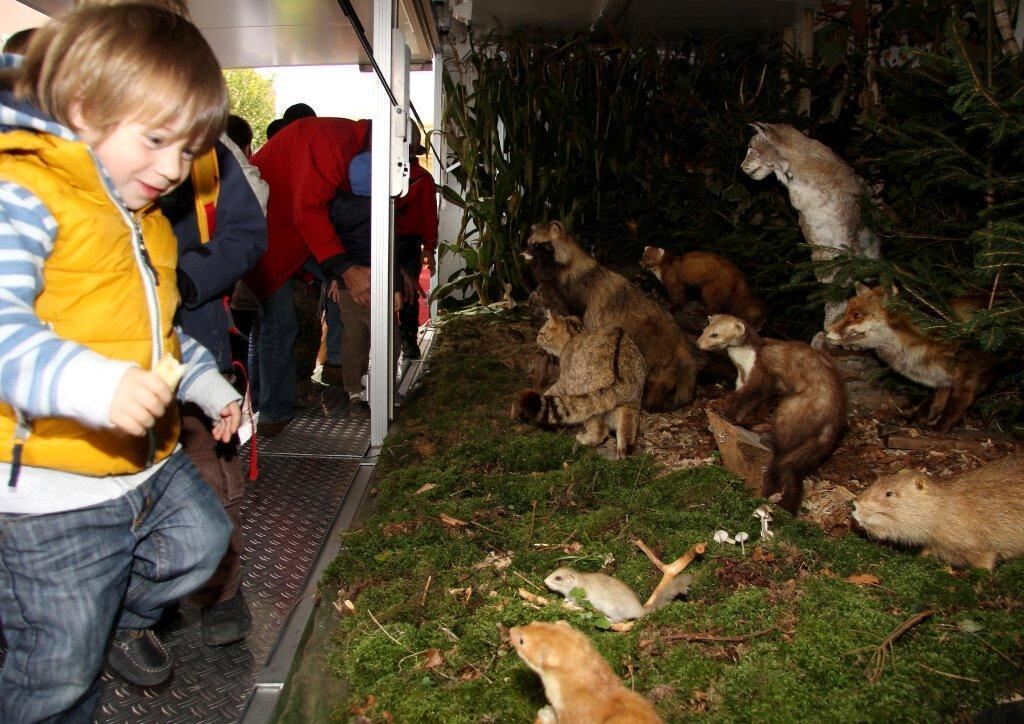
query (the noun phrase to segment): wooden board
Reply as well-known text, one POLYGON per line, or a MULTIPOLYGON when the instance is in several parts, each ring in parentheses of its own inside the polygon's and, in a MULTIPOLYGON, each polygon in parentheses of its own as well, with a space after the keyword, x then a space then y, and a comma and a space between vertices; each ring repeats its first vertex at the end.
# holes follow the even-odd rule
POLYGON ((724 467, 744 480, 746 488, 760 495, 763 478, 772 457, 771 450, 761 442, 758 436, 745 428, 731 424, 708 408, 707 411, 708 420, 723 461, 724 467))

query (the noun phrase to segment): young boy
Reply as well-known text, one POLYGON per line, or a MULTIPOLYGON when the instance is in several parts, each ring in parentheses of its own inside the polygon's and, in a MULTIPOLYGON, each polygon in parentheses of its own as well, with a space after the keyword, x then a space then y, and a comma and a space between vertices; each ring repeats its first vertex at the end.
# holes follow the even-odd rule
POLYGON ((169 224, 153 202, 183 180, 195 155, 213 146, 227 116, 226 90, 216 59, 200 33, 183 17, 149 5, 82 7, 59 16, 35 34, 11 93, 0 96, 0 347, 0 592, 0 617, 8 647, 0 678, 0 721, 89 720, 98 698, 98 676, 111 631, 117 629, 109 661, 114 669, 140 683, 158 683, 169 675, 170 659, 150 629, 166 605, 202 585, 226 549, 230 527, 219 501, 178 447, 178 422, 171 384, 152 371, 164 354, 183 358, 187 369, 178 389, 178 399, 196 403, 214 420, 213 437, 226 442, 241 420, 237 394, 218 372, 209 354, 189 338, 177 334, 172 322, 179 297, 175 281, 176 243, 169 224))

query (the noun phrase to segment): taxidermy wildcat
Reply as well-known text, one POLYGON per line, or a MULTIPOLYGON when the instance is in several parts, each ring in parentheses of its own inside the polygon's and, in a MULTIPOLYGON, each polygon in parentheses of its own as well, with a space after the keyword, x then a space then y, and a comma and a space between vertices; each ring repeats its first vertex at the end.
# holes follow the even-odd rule
POLYGON ((642 355, 634 342, 621 328, 585 329, 579 318, 550 315, 537 337, 538 345, 560 358, 560 378, 542 395, 533 390, 525 390, 520 393, 512 409, 512 419, 548 426, 583 424, 585 429, 576 438, 582 443, 593 447, 601 443, 608 437, 610 425, 616 432, 616 456, 621 459, 633 451, 639 427, 639 410, 646 374, 646 366, 642 355))
MULTIPOLYGON (((808 137, 788 124, 753 123, 755 134, 750 141, 745 159, 741 165, 742 170, 756 180, 761 180, 772 174, 788 189, 790 201, 799 214, 799 223, 806 242, 812 246, 812 261, 819 262, 834 258, 838 252, 873 259, 881 257, 879 239, 861 222, 861 202, 868 191, 865 183, 846 162, 825 145, 808 137)), ((845 304, 841 303, 826 303, 826 328, 841 316, 845 304)), ((816 278, 823 283, 833 282, 835 270, 816 271, 816 278)))
POLYGON ((646 410, 661 411, 675 409, 693 400, 699 362, 689 340, 678 327, 666 310, 645 295, 620 275, 601 265, 583 249, 558 221, 534 225, 524 253, 546 297, 558 300, 560 307, 580 316, 587 328, 621 327, 640 350, 647 366, 643 405, 646 410))

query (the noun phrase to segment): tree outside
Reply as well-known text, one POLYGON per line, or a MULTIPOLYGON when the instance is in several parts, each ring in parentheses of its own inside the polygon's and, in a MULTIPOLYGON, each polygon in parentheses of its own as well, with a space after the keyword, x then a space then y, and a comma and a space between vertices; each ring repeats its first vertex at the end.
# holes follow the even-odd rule
POLYGON ((275 94, 273 86, 273 77, 265 78, 251 69, 231 69, 223 71, 229 93, 231 112, 246 119, 252 127, 254 136, 252 146, 254 152, 266 142, 266 128, 275 117, 275 94))

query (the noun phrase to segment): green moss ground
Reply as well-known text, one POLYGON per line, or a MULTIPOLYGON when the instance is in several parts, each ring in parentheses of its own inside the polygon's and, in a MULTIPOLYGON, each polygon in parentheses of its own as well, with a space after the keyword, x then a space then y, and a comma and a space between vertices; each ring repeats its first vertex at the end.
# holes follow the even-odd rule
POLYGON ((628 684, 652 698, 665 720, 762 721, 937 721, 962 719, 1024 688, 1024 560, 1003 565, 993 574, 977 570, 953 575, 937 562, 850 536, 829 540, 813 526, 776 513, 776 536, 762 560, 710 541, 714 529, 759 532, 751 513, 758 504, 724 468, 708 467, 665 473, 644 456, 612 462, 574 444, 574 438, 516 425, 507 416, 514 393, 525 384, 509 323, 490 317, 455 319, 444 326, 425 377, 405 406, 380 460, 376 508, 360 529, 345 535, 343 553, 332 563, 321 584, 325 592, 355 604, 336 621, 325 661, 348 688, 325 690, 313 709, 345 722, 360 713, 373 721, 431 722, 530 721, 545 699, 540 682, 502 641, 502 629, 534 620, 566 619, 591 634, 596 646, 628 684), (566 613, 558 604, 536 610, 516 593, 521 587, 540 594, 544 576, 559 564, 600 571, 618 575, 644 597, 660 577, 631 541, 638 536, 668 561, 696 542, 709 541, 707 555, 689 568, 694 578, 689 599, 674 603, 623 634, 599 630, 590 613, 566 613), (875 647, 902 622, 926 607, 937 612, 898 640, 878 680, 870 684, 865 674, 875 647), (737 643, 665 642, 663 636, 686 630, 739 636, 770 629, 769 633, 737 643), (859 586, 842 580, 855 573, 874 573, 879 585, 859 586), (485 563, 489 555, 511 556, 511 565, 501 570, 485 563), (424 667, 431 649, 441 651, 441 666, 424 667), (444 524, 442 514, 469 523, 461 527, 444 524), (975 632, 961 631, 964 620, 981 625, 975 632), (451 590, 473 587, 469 599, 451 590))

